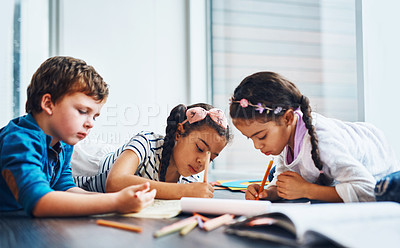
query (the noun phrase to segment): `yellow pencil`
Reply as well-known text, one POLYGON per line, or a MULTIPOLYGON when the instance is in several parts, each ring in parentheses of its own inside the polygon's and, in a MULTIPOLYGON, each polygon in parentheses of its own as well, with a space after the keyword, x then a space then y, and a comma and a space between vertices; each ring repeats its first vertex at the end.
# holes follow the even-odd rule
POLYGON ((257 195, 256 200, 259 200, 259 196, 262 191, 263 190, 270 171, 273 163, 273 159, 272 161, 271 159, 269 163, 263 179, 261 184, 257 195))
POLYGON ((210 162, 211 152, 209 151, 206 152, 207 156, 205 165, 204 174, 204 182, 207 182, 208 172, 208 170, 210 162))
POLYGON ((198 224, 198 222, 194 222, 189 224, 188 225, 181 229, 180 234, 182 236, 186 235, 188 233, 195 228, 198 224))
POLYGON ((197 220, 195 216, 191 216, 191 217, 184 219, 178 221, 170 225, 164 227, 154 233, 153 236, 156 238, 164 236, 181 230, 188 225, 192 223, 197 223, 197 220))
POLYGON ((111 227, 117 228, 130 231, 138 232, 142 232, 142 229, 139 227, 134 225, 128 224, 112 221, 105 220, 101 219, 100 219, 95 222, 99 225, 111 227))

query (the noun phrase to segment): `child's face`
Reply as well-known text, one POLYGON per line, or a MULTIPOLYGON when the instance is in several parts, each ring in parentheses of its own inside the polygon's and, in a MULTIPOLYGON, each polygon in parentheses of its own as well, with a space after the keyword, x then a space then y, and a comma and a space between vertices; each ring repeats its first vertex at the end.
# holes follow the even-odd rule
POLYGON ((89 96, 81 92, 77 92, 64 96, 61 100, 56 102, 56 104, 52 105, 52 113, 49 118, 48 130, 47 134, 53 137, 52 145, 61 140, 70 145, 74 145, 79 141, 85 138, 88 134, 90 130, 94 125, 95 118, 99 116, 102 107, 105 101, 100 102, 89 96))
POLYGON ((293 129, 293 125, 289 125, 284 121, 280 124, 274 121, 270 121, 266 123, 264 123, 252 120, 237 119, 233 119, 233 123, 238 130, 245 136, 253 141, 254 147, 261 152, 266 155, 278 155, 282 152, 284 148, 290 141, 292 137, 292 132, 296 129, 293 129))
POLYGON ((227 142, 225 137, 218 135, 217 131, 210 127, 206 127, 200 130, 194 130, 188 135, 184 137, 180 135, 177 139, 176 143, 173 149, 172 159, 173 159, 179 173, 181 175, 185 177, 204 171, 207 157, 206 151, 211 151, 211 161, 216 158, 225 146, 227 142))

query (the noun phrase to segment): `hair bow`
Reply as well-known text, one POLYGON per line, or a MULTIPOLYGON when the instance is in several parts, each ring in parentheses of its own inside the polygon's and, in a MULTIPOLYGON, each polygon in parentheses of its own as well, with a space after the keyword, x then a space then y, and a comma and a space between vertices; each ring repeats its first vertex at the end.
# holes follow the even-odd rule
POLYGON ((226 129, 228 124, 227 123, 227 119, 224 114, 222 110, 217 108, 213 108, 208 111, 203 108, 199 107, 194 107, 187 110, 186 115, 187 119, 181 123, 183 124, 187 122, 191 123, 190 124, 203 120, 208 114, 212 120, 217 124, 222 127, 226 129))

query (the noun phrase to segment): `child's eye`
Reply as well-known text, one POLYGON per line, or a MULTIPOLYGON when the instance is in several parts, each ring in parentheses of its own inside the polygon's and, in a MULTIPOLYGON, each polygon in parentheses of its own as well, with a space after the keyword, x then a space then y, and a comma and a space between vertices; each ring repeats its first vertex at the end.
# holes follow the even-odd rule
POLYGON ((259 138, 259 140, 264 140, 265 139, 267 135, 262 136, 264 137, 259 138))
POLYGON ((78 110, 80 114, 87 114, 87 111, 82 110, 78 110))
POLYGON ((196 146, 199 152, 203 152, 203 151, 196 143, 196 146))

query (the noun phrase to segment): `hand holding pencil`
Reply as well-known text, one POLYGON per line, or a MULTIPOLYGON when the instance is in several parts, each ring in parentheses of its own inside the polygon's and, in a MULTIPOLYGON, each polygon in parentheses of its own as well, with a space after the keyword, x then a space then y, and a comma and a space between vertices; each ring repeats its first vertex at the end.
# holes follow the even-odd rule
POLYGON ((261 183, 261 185, 256 184, 252 184, 248 186, 247 191, 246 189, 245 199, 250 200, 259 200, 260 196, 260 195, 263 191, 269 174, 271 170, 273 164, 273 160, 270 160, 263 179, 261 183))

